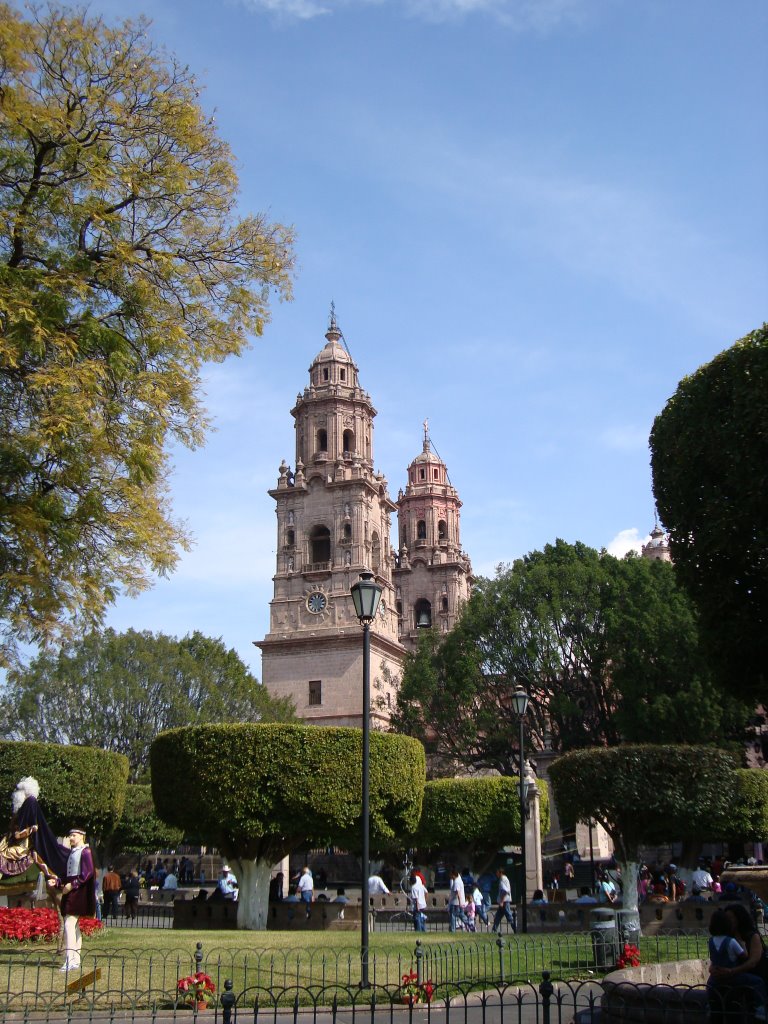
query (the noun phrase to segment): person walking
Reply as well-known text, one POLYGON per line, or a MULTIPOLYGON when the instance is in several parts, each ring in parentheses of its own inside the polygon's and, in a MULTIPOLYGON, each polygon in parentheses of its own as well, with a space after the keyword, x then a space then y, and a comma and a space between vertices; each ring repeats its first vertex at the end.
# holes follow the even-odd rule
POLYGON ((448 907, 450 916, 449 931, 454 932, 458 929, 463 929, 467 920, 464 908, 466 901, 463 879, 458 871, 455 867, 450 870, 450 893, 448 907))
POLYGON ((136 919, 141 887, 137 869, 132 869, 125 881, 123 887, 125 894, 124 916, 132 920, 136 919))
POLYGON ((119 896, 122 886, 122 882, 119 874, 115 871, 114 866, 110 864, 107 871, 104 875, 102 881, 102 888, 104 903, 104 918, 112 917, 117 919, 119 906, 119 896))
POLYGON ((498 894, 498 907, 494 919, 492 931, 496 934, 499 929, 502 917, 505 917, 512 930, 516 931, 515 919, 512 912, 511 889, 511 884, 502 867, 497 869, 497 876, 499 885, 498 894))
POLYGON ((305 865, 299 878, 296 889, 296 896, 305 904, 306 910, 306 917, 310 919, 311 913, 311 907, 313 896, 314 883, 312 874, 309 867, 305 865))
POLYGON ((418 932, 422 932, 426 931, 426 901, 427 891, 422 879, 418 874, 412 873, 410 877, 410 897, 413 916, 414 930, 418 932))

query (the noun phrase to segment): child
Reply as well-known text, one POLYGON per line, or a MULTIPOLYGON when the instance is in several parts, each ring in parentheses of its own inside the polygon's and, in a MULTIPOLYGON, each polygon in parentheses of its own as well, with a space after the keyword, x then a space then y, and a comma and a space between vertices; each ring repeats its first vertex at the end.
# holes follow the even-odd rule
POLYGON ((464 907, 464 911, 466 916, 466 929, 470 932, 475 932, 476 930, 475 918, 476 914, 476 906, 474 900, 473 894, 470 894, 464 907))
POLYGON ((717 909, 712 913, 709 926, 710 936, 708 947, 710 959, 713 967, 730 968, 746 958, 746 952, 743 947, 733 936, 729 917, 724 909, 717 909))

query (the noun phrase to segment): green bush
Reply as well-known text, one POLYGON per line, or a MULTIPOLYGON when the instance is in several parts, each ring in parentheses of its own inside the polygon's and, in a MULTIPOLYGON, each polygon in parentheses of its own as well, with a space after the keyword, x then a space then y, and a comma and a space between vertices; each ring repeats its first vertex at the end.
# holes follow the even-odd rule
POLYGON ((114 831, 108 838, 108 847, 110 855, 119 854, 142 854, 158 850, 172 848, 180 844, 183 838, 183 832, 179 829, 169 826, 159 819, 155 811, 150 785, 128 785, 123 814, 114 831))
POLYGON ((21 777, 32 776, 40 783, 40 804, 52 829, 60 835, 75 826, 84 828, 90 836, 102 836, 114 829, 123 812, 128 774, 128 762, 125 756, 96 748, 9 741, 0 741, 0 793, 6 793, 8 798, 21 777))
MULTIPOLYGON (((517 778, 490 777, 439 779, 426 782, 422 818, 413 841, 420 850, 472 849, 477 856, 520 841, 520 815, 517 778)), ((549 806, 547 785, 543 780, 537 780, 540 796, 542 837, 549 830, 549 806)))
MULTIPOLYGON (((359 843, 361 808, 362 736, 360 729, 247 723, 180 728, 162 733, 153 742, 150 756, 153 796, 159 817, 221 849, 229 856, 276 859, 303 842, 336 843, 355 850, 359 843)), ((381 849, 402 845, 402 837, 412 834, 420 818, 425 778, 425 759, 422 744, 410 737, 374 732, 370 738, 370 801, 371 847, 381 849)))
POLYGON ((726 837, 744 841, 764 841, 768 833, 768 769, 738 769, 736 773, 736 790, 731 819, 729 823, 730 831, 726 837))

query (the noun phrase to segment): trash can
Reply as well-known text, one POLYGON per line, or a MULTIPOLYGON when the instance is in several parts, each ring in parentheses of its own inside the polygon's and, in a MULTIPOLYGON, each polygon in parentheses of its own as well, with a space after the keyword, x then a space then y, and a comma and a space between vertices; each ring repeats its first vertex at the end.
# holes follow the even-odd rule
POLYGON ((618 926, 619 940, 622 945, 626 943, 637 946, 640 938, 639 911, 620 910, 616 912, 618 921, 618 926))
POLYGON ((606 969, 614 967, 618 958, 618 936, 616 914, 612 909, 594 909, 590 916, 590 931, 592 943, 594 964, 597 968, 606 969))

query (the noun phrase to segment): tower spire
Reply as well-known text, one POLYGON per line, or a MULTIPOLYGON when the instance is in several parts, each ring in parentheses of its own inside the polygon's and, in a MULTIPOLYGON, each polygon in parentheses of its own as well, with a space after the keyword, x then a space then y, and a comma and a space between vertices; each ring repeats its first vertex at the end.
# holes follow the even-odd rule
POLYGON ((424 437, 423 440, 423 452, 430 452, 429 422, 427 417, 423 422, 424 437))
POLYGON ((328 341, 337 341, 343 336, 338 326, 335 308, 335 303, 332 299, 330 307, 328 331, 327 330, 326 337, 328 341))

